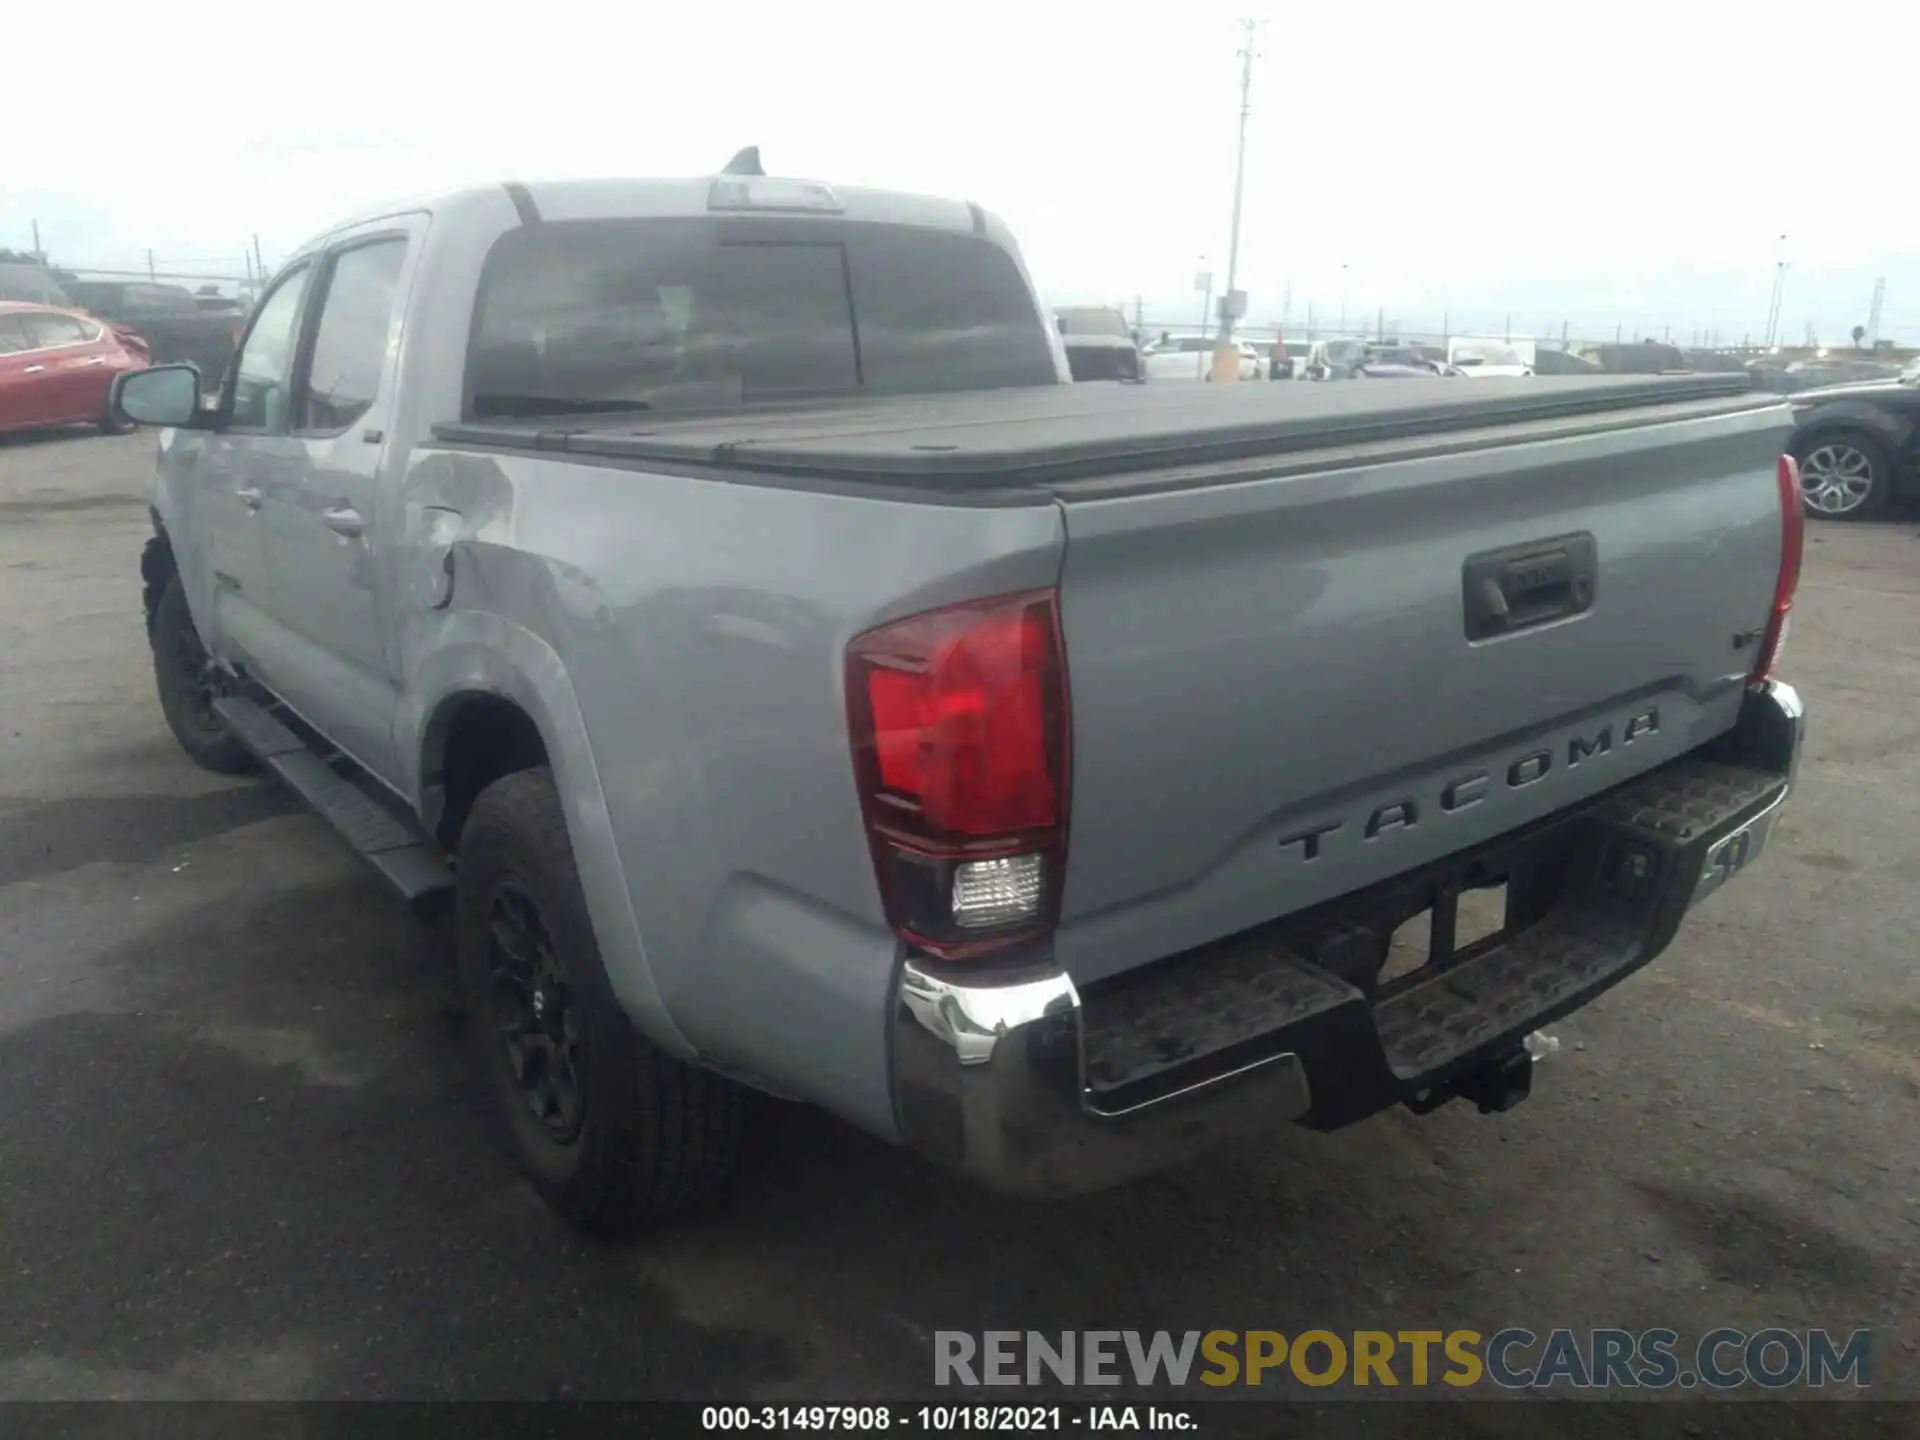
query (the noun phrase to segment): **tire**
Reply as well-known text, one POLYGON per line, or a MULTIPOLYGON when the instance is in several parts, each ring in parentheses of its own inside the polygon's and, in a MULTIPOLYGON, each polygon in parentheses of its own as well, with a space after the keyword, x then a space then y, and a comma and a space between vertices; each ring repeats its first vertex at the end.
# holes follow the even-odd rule
POLYGON ((215 673, 193 622, 178 574, 167 577, 153 615, 150 634, 160 706, 170 730, 189 757, 204 768, 223 774, 244 774, 253 768, 252 758, 211 707, 220 692, 215 673))
POLYGON ((137 422, 115 416, 111 405, 111 388, 107 397, 103 400, 101 416, 97 423, 102 436, 116 436, 130 434, 138 429, 137 422))
POLYGON ((551 772, 542 768, 510 774, 488 786, 474 802, 459 840, 453 915, 460 981, 473 1057, 509 1153, 537 1191, 569 1223, 586 1232, 620 1236, 655 1226, 713 1199, 727 1184, 741 1145, 748 1095, 734 1083, 666 1056, 640 1035, 615 997, 598 953, 551 772))
POLYGON ((1873 519, 1883 514, 1891 503, 1894 471, 1892 458, 1883 444, 1873 435, 1857 429, 1824 429, 1794 443, 1793 456, 1800 466, 1803 507, 1812 518, 1855 521, 1873 519))

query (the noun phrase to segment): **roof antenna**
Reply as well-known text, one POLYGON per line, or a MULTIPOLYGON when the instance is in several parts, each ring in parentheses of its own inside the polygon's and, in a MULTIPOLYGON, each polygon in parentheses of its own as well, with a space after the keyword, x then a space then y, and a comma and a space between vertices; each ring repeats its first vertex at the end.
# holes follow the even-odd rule
POLYGON ((766 173, 762 165, 758 146, 748 146, 738 151, 720 173, 736 175, 764 176, 766 173))

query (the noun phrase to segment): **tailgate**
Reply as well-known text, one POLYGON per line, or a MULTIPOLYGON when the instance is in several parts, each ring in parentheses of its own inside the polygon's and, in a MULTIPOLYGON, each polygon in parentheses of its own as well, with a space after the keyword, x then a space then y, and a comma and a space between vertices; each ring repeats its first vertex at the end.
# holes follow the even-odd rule
POLYGON ((1449 437, 1425 450, 1409 440, 1288 458, 1288 473, 1215 472, 1059 487, 1068 540, 1060 591, 1072 713, 1071 827, 1057 959, 1081 983, 1201 944, 1472 846, 1618 784, 1731 727, 1775 586, 1782 533, 1774 468, 1788 432, 1785 411, 1776 407, 1555 422, 1449 437))

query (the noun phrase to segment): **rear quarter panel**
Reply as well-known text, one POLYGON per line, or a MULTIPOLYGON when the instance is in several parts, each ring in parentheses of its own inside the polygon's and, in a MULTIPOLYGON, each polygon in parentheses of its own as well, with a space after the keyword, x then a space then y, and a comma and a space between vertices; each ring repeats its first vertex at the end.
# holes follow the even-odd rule
POLYGON ((851 636, 890 619, 959 599, 1056 583, 1064 538, 1058 508, 1044 499, 1016 508, 951 508, 508 456, 418 450, 399 493, 413 568, 401 577, 400 644, 409 686, 401 718, 401 752, 418 751, 438 702, 463 687, 531 692, 558 773, 595 925, 614 986, 643 1025, 664 1018, 692 1050, 890 1136, 884 1021, 897 951, 880 906, 853 781, 843 686, 843 654, 851 636), (424 535, 429 510, 458 512, 452 605, 435 611, 422 597, 427 567, 438 563, 424 535))

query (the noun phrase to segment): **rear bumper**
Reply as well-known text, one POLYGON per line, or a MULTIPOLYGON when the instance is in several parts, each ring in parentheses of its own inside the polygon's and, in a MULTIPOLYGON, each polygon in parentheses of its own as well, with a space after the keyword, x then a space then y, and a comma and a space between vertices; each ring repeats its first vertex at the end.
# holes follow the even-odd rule
POLYGON ((894 1102, 902 1135, 912 1147, 994 1189, 1025 1194, 1070 1194, 1108 1187, 1288 1119, 1331 1130, 1403 1101, 1424 1110, 1517 1056, 1527 1033, 1578 1008, 1660 954, 1685 915, 1760 852, 1796 775, 1805 711, 1792 687, 1773 681, 1748 693, 1736 728, 1711 745, 1517 835, 1365 893, 1127 974, 1082 994, 1064 972, 1045 964, 1020 972, 975 977, 911 958, 902 964, 892 1024, 894 1102), (1335 974, 1334 947, 1350 936, 1346 917, 1422 894, 1456 893, 1495 875, 1508 877, 1511 932, 1402 985, 1367 994, 1335 974))

